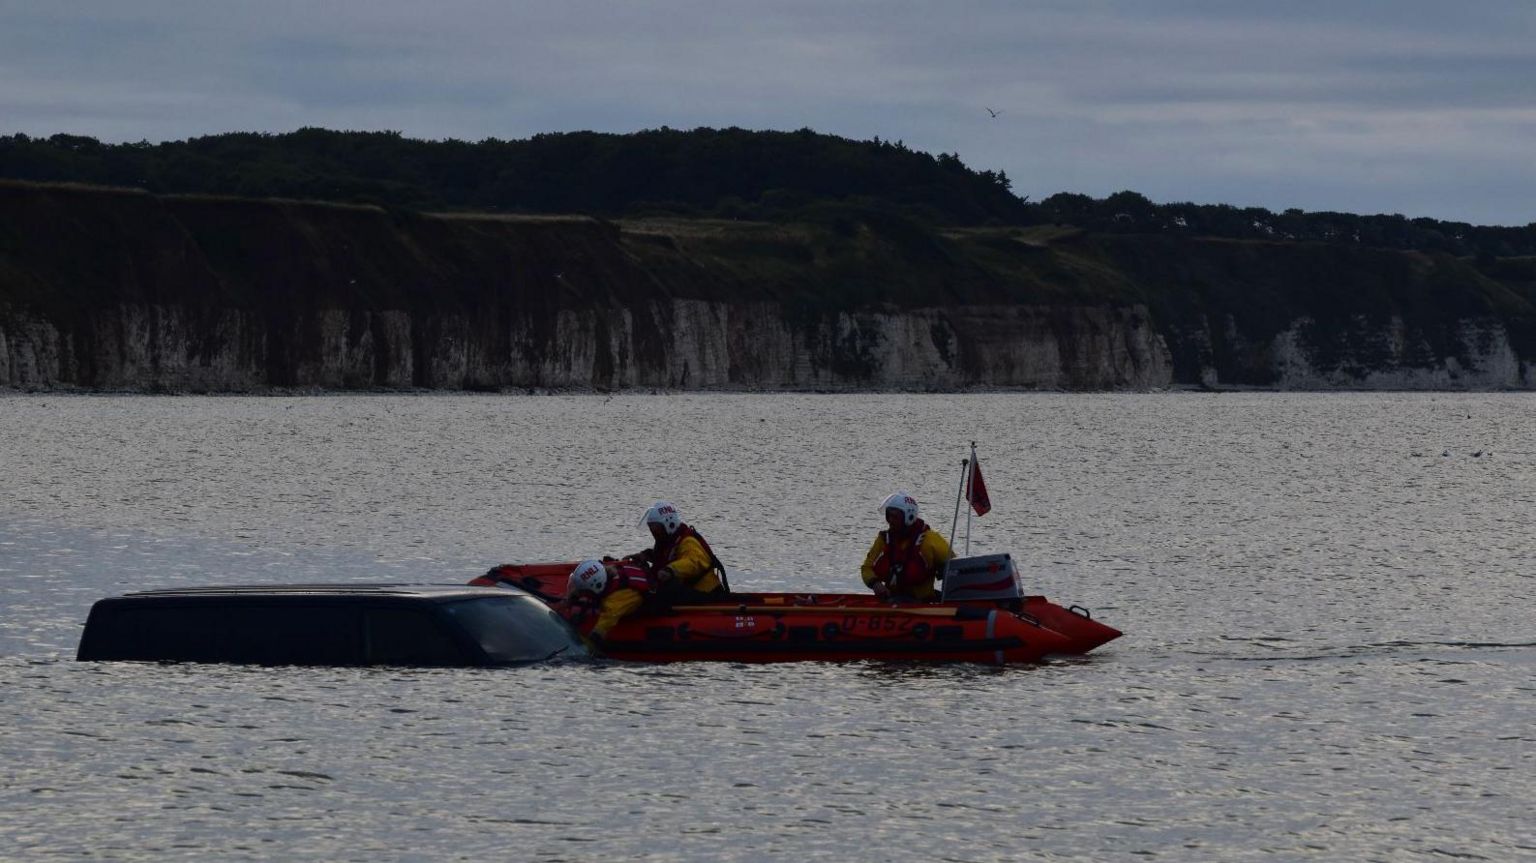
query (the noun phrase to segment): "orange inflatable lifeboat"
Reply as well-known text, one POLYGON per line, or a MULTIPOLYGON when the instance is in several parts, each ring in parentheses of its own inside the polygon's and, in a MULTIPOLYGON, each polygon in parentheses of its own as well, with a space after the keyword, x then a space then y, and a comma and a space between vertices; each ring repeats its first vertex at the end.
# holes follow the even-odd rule
MULTIPOLYGON (((867 594, 807 593, 733 593, 704 604, 646 605, 617 624, 603 642, 604 652, 616 659, 657 662, 697 660, 747 662, 881 660, 994 663, 1036 662, 1049 655, 1083 654, 1122 635, 1120 631, 1093 620, 1085 608, 1057 606, 1042 596, 1024 596, 1007 554, 952 561, 944 580, 944 600, 935 603, 893 602, 867 594)), ((577 563, 501 564, 470 583, 477 585, 506 585, 521 589, 553 606, 563 599, 568 576, 577 563)), ((592 615, 577 626, 584 635, 593 625, 592 615)))

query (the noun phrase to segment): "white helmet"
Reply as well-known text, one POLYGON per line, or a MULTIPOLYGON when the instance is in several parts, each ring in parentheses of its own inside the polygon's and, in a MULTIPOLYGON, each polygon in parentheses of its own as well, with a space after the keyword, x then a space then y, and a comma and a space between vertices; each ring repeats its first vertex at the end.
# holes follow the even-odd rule
POLYGON ((672 503, 664 501, 657 501, 646 510, 641 519, 641 524, 660 524, 668 536, 674 534, 682 524, 681 514, 672 503))
POLYGON ((589 559, 582 562, 569 574, 566 589, 566 597, 572 597, 579 593, 588 592, 599 596, 606 585, 608 579, 606 568, 600 560, 589 559))
POLYGON ((918 519, 918 504, 906 491, 898 491, 885 498, 881 508, 881 514, 884 515, 885 511, 891 509, 896 509, 902 512, 904 526, 910 526, 918 519))

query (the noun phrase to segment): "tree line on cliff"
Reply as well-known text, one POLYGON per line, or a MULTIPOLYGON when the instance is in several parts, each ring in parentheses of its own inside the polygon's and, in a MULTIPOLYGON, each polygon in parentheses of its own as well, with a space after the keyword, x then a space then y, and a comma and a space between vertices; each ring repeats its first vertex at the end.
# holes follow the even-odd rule
POLYGON ((1494 258, 1536 255, 1536 225, 1502 227, 1390 215, 1366 215, 1185 203, 1157 204, 1130 190, 1101 198, 1062 192, 1035 203, 1014 194, 1006 173, 971 169, 955 154, 929 155, 888 140, 857 141, 804 129, 792 132, 715 129, 676 130, 664 128, 627 134, 580 132, 537 135, 524 140, 423 141, 392 132, 353 132, 308 128, 285 134, 231 133, 171 142, 108 144, 82 135, 0 136, 0 178, 137 187, 159 194, 197 194, 308 199, 375 204, 388 208, 523 213, 585 213, 613 218, 658 215, 793 221, 896 219, 932 226, 1064 224, 1102 233, 1189 235, 1251 240, 1313 242, 1494 258))
POLYGON ((740 129, 653 130, 624 135, 583 132, 537 135, 525 140, 422 141, 391 132, 339 132, 308 127, 289 134, 232 133, 165 143, 104 144, 88 137, 57 135, 48 138, 0 137, 0 175, 14 179, 136 186, 161 195, 186 193, 344 201, 414 209, 528 213, 583 213, 616 218, 648 213, 788 220, 822 202, 851 200, 885 205, 931 223, 1015 223, 1026 216, 1024 203, 1010 193, 1006 175, 968 169, 956 155, 919 153, 899 142, 857 141, 811 132, 753 132, 740 129))

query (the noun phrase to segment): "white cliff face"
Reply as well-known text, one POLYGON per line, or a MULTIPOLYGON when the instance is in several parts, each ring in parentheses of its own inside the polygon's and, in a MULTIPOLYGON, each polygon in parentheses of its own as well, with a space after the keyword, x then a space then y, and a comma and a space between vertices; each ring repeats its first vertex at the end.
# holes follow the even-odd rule
POLYGON ((1171 364, 1166 346, 1152 330, 1142 310, 965 308, 839 314, 802 323, 787 319, 779 307, 769 304, 727 304, 680 300, 641 309, 572 309, 559 312, 552 340, 520 330, 513 339, 533 361, 513 364, 503 382, 506 386, 705 389, 829 389, 948 390, 976 387, 1147 389, 1171 385, 1171 364))
MULTIPOLYGON (((597 306, 479 319, 464 315, 325 309, 275 321, 238 309, 190 312, 179 307, 126 304, 92 313, 81 328, 61 332, 56 323, 23 313, 0 313, 0 386, 30 389, 76 388, 141 391, 250 391, 270 387, 488 389, 683 389, 939 391, 978 388, 1113 390, 1166 388, 1174 384, 1169 348, 1141 307, 984 306, 862 311, 795 318, 775 304, 664 300, 633 307, 597 306)), ((1536 386, 1536 369, 1517 358, 1502 324, 1485 320, 1462 321, 1455 357, 1440 357, 1398 321, 1350 335, 1350 353, 1319 357, 1309 338, 1311 322, 1302 318, 1271 342, 1252 348, 1272 366, 1276 389, 1527 389, 1536 386)), ((1206 368, 1201 378, 1210 385, 1222 385, 1217 369, 1206 368)), ((1240 336, 1227 321, 1226 343, 1238 343, 1240 336)))
POLYGON ((1356 321, 1363 332, 1351 340, 1350 349, 1328 364, 1318 363, 1317 348, 1310 346, 1307 331, 1314 323, 1309 319, 1300 319, 1275 339, 1273 347, 1274 364, 1279 377, 1277 388, 1291 390, 1311 390, 1349 388, 1383 390, 1473 390, 1530 389, 1536 382, 1536 367, 1519 359, 1511 346, 1506 328, 1496 320, 1464 320, 1459 323, 1454 355, 1439 356, 1433 346, 1412 335, 1401 319, 1394 316, 1386 326, 1366 329, 1364 321, 1356 321))
POLYGON ((90 317, 89 333, 72 332, 63 337, 76 348, 61 369, 62 383, 79 384, 90 379, 94 388, 117 390, 159 389, 175 391, 244 391, 262 386, 260 332, 247 332, 253 323, 239 311, 227 310, 191 316, 181 307, 126 304, 95 311, 90 317))
POLYGON ((0 319, 0 386, 30 388, 49 387, 64 379, 60 334, 48 323, 26 315, 16 315, 0 319))
MULTIPOLYGON (((262 334, 260 379, 263 386, 274 384, 270 363, 275 357, 285 370, 282 374, 290 385, 332 388, 411 387, 414 379, 414 362, 410 347, 412 340, 412 321, 407 313, 395 311, 352 311, 336 309, 325 309, 310 313, 303 313, 282 324, 280 332, 268 334, 264 323, 244 317, 245 326, 262 334), (403 346, 403 351, 392 350, 393 346, 403 346)), ((452 362, 452 353, 443 362, 452 362)))

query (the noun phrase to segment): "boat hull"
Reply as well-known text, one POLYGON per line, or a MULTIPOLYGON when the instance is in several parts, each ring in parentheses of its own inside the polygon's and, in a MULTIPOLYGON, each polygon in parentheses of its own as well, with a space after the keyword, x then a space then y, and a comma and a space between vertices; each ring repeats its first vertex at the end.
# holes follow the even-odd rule
MULTIPOLYGON (((976 600, 942 603, 893 603, 868 594, 801 593, 736 593, 706 603, 644 608, 615 625, 603 642, 603 651, 616 659, 661 662, 700 660, 748 662, 883 660, 936 662, 1033 663, 1047 656, 1083 654, 1121 635, 1120 631, 1091 619, 1085 610, 1063 608, 1039 596, 1008 600, 976 600)), ((562 601, 566 578, 575 563, 502 564, 471 583, 504 584, 522 589, 552 605, 562 601)), ((590 620, 578 628, 590 632, 590 620)))

